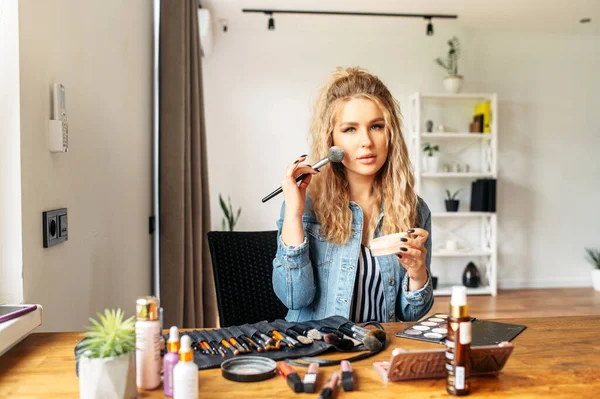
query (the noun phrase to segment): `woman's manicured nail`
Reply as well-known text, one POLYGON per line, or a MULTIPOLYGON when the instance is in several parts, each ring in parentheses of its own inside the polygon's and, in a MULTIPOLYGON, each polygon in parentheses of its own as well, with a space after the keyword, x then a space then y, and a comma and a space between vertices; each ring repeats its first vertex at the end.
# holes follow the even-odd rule
POLYGON ((408 249, 406 247, 402 247, 399 249, 406 252, 408 249))
POLYGON ((308 154, 304 154, 299 157, 303 158, 301 157, 306 157, 307 155, 308 154))
POLYGON ((402 255, 398 255, 399 258, 402 258, 402 255))
POLYGON ((293 164, 296 164, 300 161, 298 160, 297 160, 293 162, 295 163, 293 164))
POLYGON ((411 229, 406 232, 410 233, 414 233, 416 231, 413 229, 411 229))
POLYGON ((402 239, 401 237, 401 241, 403 242, 407 242, 408 240, 408 239, 403 237, 402 239))

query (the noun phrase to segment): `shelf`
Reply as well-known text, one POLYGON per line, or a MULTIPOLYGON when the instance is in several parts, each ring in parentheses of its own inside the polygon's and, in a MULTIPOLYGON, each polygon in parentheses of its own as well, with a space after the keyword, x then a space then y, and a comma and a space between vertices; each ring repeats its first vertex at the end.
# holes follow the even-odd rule
POLYGON ((459 218, 480 217, 489 217, 496 214, 495 212, 432 212, 430 216, 437 218, 459 218))
POLYGON ((425 178, 483 178, 494 178, 495 176, 491 173, 466 172, 425 172, 420 175, 425 178))
POLYGON ((421 133, 421 138, 434 139, 469 139, 488 140, 493 138, 493 134, 487 133, 464 133, 458 132, 460 133, 421 133))
POLYGON ((437 250, 432 252, 432 257, 465 257, 486 256, 490 256, 493 254, 491 250, 485 250, 463 251, 443 251, 437 250))
MULTIPOLYGON (((483 287, 475 288, 466 288, 467 295, 488 295, 492 294, 492 290, 488 285, 483 287)), ((452 286, 448 285, 444 285, 440 286, 433 291, 434 296, 450 296, 452 293, 452 286)))

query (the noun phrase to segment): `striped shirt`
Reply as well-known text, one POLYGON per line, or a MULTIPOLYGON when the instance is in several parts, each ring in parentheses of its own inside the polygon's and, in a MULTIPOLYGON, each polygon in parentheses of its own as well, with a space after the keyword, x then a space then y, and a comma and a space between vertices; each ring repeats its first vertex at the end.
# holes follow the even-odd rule
POLYGON ((373 257, 369 249, 361 244, 361 253, 359 257, 357 272, 354 285, 352 305, 351 308, 350 319, 355 322, 380 321, 386 320, 385 314, 384 295, 380 267, 377 258, 373 257))

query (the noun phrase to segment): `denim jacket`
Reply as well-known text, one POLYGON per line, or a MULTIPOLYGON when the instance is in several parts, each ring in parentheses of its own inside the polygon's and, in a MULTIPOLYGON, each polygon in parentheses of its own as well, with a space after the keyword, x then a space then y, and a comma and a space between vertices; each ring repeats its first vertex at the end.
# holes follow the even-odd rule
MULTIPOLYGON (((307 196, 305 211, 302 217, 302 223, 305 233, 304 241, 299 246, 286 246, 281 239, 281 233, 285 208, 285 202, 282 206, 278 226, 278 247, 276 256, 273 262, 273 287, 277 296, 289 310, 286 318, 289 322, 321 319, 334 315, 350 316, 354 288, 363 230, 363 216, 361 208, 351 200, 349 204, 352 211, 352 231, 350 240, 343 244, 330 243, 320 232, 320 225, 313 210, 311 199, 307 196)), ((378 257, 382 280, 384 284, 384 306, 387 319, 382 322, 419 320, 430 310, 434 302, 430 271, 431 251, 431 213, 425 202, 419 197, 418 215, 417 219, 419 226, 430 233, 425 245, 427 251, 426 264, 428 279, 424 287, 416 291, 408 291, 408 275, 396 255, 378 257)), ((382 236, 381 228, 383 215, 382 210, 378 216, 374 237, 382 236)))

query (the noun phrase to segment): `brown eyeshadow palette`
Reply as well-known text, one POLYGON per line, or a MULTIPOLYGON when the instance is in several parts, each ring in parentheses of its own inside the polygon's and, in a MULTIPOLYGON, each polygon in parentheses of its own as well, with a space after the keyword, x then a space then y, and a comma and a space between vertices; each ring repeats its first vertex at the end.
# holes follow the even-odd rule
MULTIPOLYGON (((497 345, 503 342, 509 342, 526 329, 526 326, 513 324, 496 322, 471 318, 472 324, 472 339, 471 346, 493 345, 497 345)), ((440 344, 445 344, 445 340, 448 332, 448 314, 436 313, 395 334, 399 337, 420 340, 440 344)))

